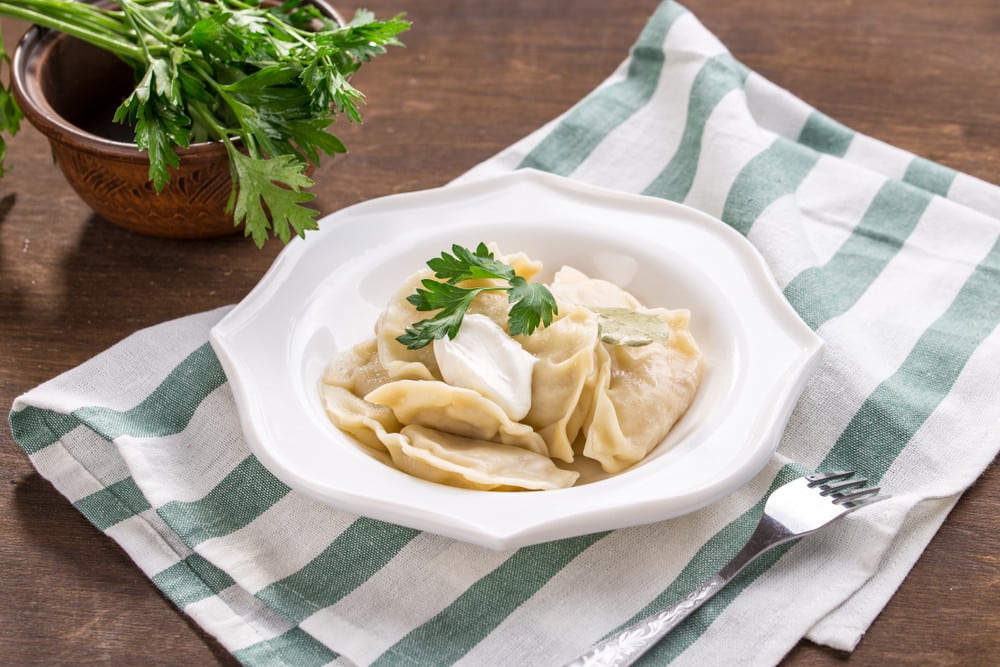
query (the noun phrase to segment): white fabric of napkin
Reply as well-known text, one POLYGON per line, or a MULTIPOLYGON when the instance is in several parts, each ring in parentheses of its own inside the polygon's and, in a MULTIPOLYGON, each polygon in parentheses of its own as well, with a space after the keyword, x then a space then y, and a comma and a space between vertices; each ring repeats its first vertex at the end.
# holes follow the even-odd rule
POLYGON ((168 597, 246 664, 556 665, 564 663, 613 630, 680 597, 727 561, 751 533, 769 490, 812 469, 851 468, 880 483, 893 497, 761 559, 646 656, 643 664, 776 664, 802 637, 850 651, 899 585, 958 499, 1000 450, 994 426, 1000 421, 1000 189, 852 131, 745 68, 683 6, 667 1, 657 8, 622 67, 568 112, 463 177, 469 179, 529 166, 619 190, 676 200, 720 218, 744 234, 761 251, 790 303, 827 344, 824 359, 793 413, 777 454, 752 482, 719 503, 672 521, 499 552, 333 510, 283 486, 254 459, 242 438, 230 389, 206 336, 225 309, 173 321, 136 333, 104 353, 15 400, 11 429, 37 469, 102 531, 118 542, 168 597))

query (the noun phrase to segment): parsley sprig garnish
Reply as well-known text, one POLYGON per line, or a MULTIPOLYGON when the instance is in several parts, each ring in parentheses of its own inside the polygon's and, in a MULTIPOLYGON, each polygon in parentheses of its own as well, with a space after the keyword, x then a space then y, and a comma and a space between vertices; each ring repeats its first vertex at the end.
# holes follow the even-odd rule
MULTIPOLYGON (((346 152, 344 145, 326 129, 339 113, 359 123, 358 103, 364 98, 348 79, 365 62, 385 51, 410 24, 399 16, 383 21, 361 9, 346 26, 341 27, 301 0, 287 0, 276 6, 263 6, 256 0, 115 0, 117 8, 104 8, 73 0, 0 0, 0 14, 22 19, 70 34, 118 56, 135 70, 137 85, 115 113, 114 120, 134 127, 136 143, 150 158, 149 178, 158 192, 170 179, 170 170, 180 162, 174 149, 210 139, 225 143, 234 184, 228 207, 236 224, 245 223, 245 233, 260 247, 272 235, 284 241, 317 227, 317 211, 303 205, 315 196, 305 191, 314 184, 306 173, 309 163, 319 164, 320 156, 346 152)), ((8 87, 0 85, 0 129, 15 133, 20 116, 8 87)), ((0 174, 6 144, 0 139, 0 174)))
POLYGON ((506 291, 510 308, 508 314, 508 330, 511 335, 530 334, 540 326, 548 326, 557 312, 557 304, 551 292, 542 284, 529 282, 521 276, 517 275, 513 267, 497 259, 483 242, 473 251, 456 244, 452 246, 452 255, 446 252, 426 262, 438 280, 424 279, 414 293, 406 298, 419 312, 440 310, 434 317, 417 322, 396 340, 410 349, 419 349, 442 337, 454 338, 460 329, 464 316, 478 294, 493 291, 506 291), (478 279, 497 279, 505 281, 507 285, 461 286, 461 282, 478 279))

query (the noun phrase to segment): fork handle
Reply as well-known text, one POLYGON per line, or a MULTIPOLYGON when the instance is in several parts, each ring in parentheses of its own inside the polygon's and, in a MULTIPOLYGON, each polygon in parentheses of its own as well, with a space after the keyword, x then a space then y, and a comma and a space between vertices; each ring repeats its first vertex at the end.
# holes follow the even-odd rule
POLYGON ((690 593, 665 609, 634 624, 613 636, 597 644, 565 667, 623 667, 630 665, 652 647, 664 636, 723 587, 729 581, 717 573, 703 582, 690 593))
POLYGON ((595 645, 565 667, 625 667, 631 665, 688 616, 714 595, 762 553, 795 537, 789 530, 766 514, 760 520, 749 539, 735 556, 716 574, 704 581, 686 596, 659 612, 643 619, 595 645))

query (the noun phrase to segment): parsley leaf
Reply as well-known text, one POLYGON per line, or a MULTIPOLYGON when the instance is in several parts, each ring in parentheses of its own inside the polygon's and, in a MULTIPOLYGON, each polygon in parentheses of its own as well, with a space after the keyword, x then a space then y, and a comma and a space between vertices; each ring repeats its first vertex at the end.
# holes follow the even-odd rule
POLYGON ((159 59, 153 62, 130 96, 125 99, 116 111, 113 120, 120 123, 127 122, 135 126, 135 141, 138 148, 148 152, 150 159, 149 177, 158 192, 169 182, 169 167, 178 167, 179 159, 172 146, 186 147, 189 143, 191 119, 181 109, 170 103, 170 99, 179 91, 179 83, 172 77, 169 64, 159 59))
POLYGON ((511 286, 508 292, 508 299, 512 306, 509 312, 509 329, 511 335, 530 334, 540 326, 547 326, 551 324, 553 316, 558 310, 555 299, 549 290, 543 285, 539 283, 530 283, 520 276, 514 276, 510 281, 511 286))
POLYGON ((465 280, 485 278, 496 278, 510 281, 515 277, 515 270, 508 265, 495 259, 492 253, 484 243, 480 243, 474 252, 456 244, 452 246, 453 255, 443 251, 439 258, 430 259, 426 264, 434 271, 437 278, 445 279, 452 284, 465 280))
POLYGON ((541 283, 531 283, 516 274, 513 267, 497 259, 483 242, 473 251, 456 244, 452 246, 452 255, 446 252, 426 262, 439 280, 424 279, 414 293, 407 297, 407 301, 421 312, 440 310, 434 317, 416 322, 396 340, 410 349, 419 349, 442 337, 455 338, 460 328, 465 314, 480 293, 491 291, 506 291, 511 308, 508 314, 508 327, 511 335, 530 334, 540 326, 548 326, 557 312, 557 304, 551 292, 541 283), (508 285, 482 285, 470 287, 462 286, 461 282, 480 279, 497 279, 506 281, 508 285))
POLYGON ((444 337, 455 338, 462 323, 464 315, 471 306, 473 299, 486 288, 467 289, 447 283, 427 279, 422 281, 423 289, 419 288, 406 299, 419 311, 441 310, 434 318, 419 322, 396 339, 411 349, 418 349, 427 345, 435 339, 444 337))
POLYGON ((291 238, 292 229, 298 236, 304 236, 305 231, 318 228, 315 211, 301 204, 314 198, 314 194, 301 191, 314 183, 303 172, 304 164, 287 155, 281 155, 268 159, 256 158, 243 154, 227 142, 230 159, 240 186, 230 199, 228 210, 232 211, 237 224, 245 221, 245 235, 251 236, 258 247, 262 247, 268 237, 268 230, 273 227, 273 233, 285 243, 291 238))

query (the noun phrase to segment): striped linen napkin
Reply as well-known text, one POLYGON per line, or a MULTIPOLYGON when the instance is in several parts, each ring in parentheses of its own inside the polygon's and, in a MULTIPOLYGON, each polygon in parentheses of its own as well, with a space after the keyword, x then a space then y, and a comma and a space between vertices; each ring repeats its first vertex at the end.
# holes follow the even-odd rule
POLYGON ((900 583, 959 497, 1000 449, 994 426, 1000 422, 1000 189, 851 131, 745 68, 683 7, 668 1, 656 9, 628 58, 610 78, 570 111, 462 178, 531 167, 622 190, 680 201, 723 219, 759 247, 790 303, 828 344, 824 359, 794 412, 775 457, 749 485, 711 507, 672 521, 499 552, 333 510, 290 490, 261 467, 242 438, 230 390, 206 337, 225 310, 195 315, 136 333, 108 351, 17 399, 10 419, 13 433, 40 472, 102 531, 118 542, 168 597, 247 665, 377 664, 558 665, 615 629, 680 597, 731 557, 751 532, 770 489, 814 468, 853 468, 880 483, 894 497, 761 559, 647 656, 647 664, 774 664, 803 637, 841 649, 851 649, 900 583))

